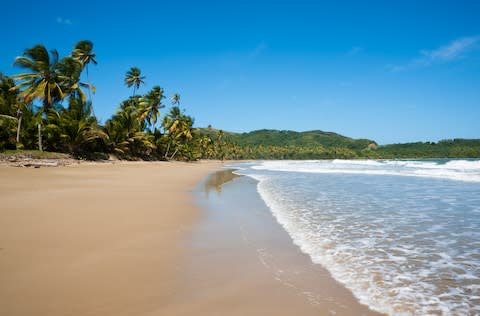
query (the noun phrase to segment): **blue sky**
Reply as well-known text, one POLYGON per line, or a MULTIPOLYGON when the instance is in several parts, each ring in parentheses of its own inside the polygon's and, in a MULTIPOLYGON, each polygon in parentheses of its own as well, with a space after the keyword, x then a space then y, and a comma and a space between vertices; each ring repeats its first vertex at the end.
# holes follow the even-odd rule
POLYGON ((147 78, 141 93, 158 84, 170 95, 177 92, 182 96, 181 107, 194 117, 196 126, 213 126, 225 130, 241 132, 264 128, 287 129, 300 131, 318 129, 337 132, 352 137, 373 139, 383 144, 399 142, 436 140, 448 138, 480 138, 480 1, 249 1, 105 1, 101 3, 5 1, 1 1, 3 31, 0 47, 0 71, 11 74, 22 71, 12 66, 15 57, 22 54, 24 49, 40 42, 66 56, 77 41, 87 39, 93 41, 99 65, 90 67, 90 79, 97 89, 94 99, 95 114, 104 121, 115 112, 121 100, 126 98, 133 92, 123 84, 125 72, 132 66, 138 66, 147 78))

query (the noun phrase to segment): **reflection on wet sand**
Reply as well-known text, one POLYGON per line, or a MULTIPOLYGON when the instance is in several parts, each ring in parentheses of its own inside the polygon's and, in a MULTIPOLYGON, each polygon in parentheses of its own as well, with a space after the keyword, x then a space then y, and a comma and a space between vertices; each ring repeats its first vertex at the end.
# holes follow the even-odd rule
POLYGON ((219 193, 222 191, 222 185, 231 181, 236 178, 240 177, 242 177, 238 175, 234 173, 233 174, 234 169, 226 169, 214 173, 208 176, 208 177, 205 182, 204 187, 204 191, 207 196, 209 192, 214 191, 215 191, 219 193))

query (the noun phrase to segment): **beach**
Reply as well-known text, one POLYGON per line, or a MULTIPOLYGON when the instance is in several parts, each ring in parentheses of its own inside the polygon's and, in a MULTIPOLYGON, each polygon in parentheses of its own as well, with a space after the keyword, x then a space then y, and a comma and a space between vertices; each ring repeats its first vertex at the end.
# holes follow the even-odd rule
POLYGON ((221 163, 187 163, 124 162, 112 164, 83 164, 66 167, 33 169, 0 166, 0 315, 155 315, 170 302, 178 286, 181 274, 177 265, 185 259, 186 249, 181 247, 182 237, 199 215, 198 209, 194 207, 190 192, 197 183, 210 172, 221 167, 221 163))
POLYGON ((328 315, 338 313, 345 315, 374 314, 356 301, 352 294, 332 279, 326 270, 315 264, 294 245, 284 230, 274 220, 258 196, 245 205, 238 202, 255 196, 255 185, 242 183, 238 186, 231 172, 212 173, 223 166, 218 162, 182 163, 121 162, 113 164, 82 164, 65 167, 32 169, 1 166, 0 213, 0 315, 263 315, 267 314, 286 315, 299 312, 303 315, 328 315), (205 193, 211 197, 225 188, 228 200, 214 200, 205 205, 205 193), (241 217, 235 216, 240 205, 249 206, 241 217), (234 187, 227 187, 224 182, 232 183, 234 187), (215 175, 204 180, 209 173, 215 175))

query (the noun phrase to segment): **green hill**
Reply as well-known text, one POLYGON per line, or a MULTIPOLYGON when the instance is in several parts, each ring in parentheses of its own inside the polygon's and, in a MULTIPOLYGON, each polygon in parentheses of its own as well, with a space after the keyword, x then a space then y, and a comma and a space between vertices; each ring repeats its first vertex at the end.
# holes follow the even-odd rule
MULTIPOLYGON (((288 146, 309 147, 321 146, 327 148, 337 147, 346 148, 354 150, 361 150, 366 148, 371 144, 376 145, 375 141, 367 139, 353 139, 336 133, 317 130, 311 131, 300 132, 285 130, 275 130, 263 129, 245 133, 224 132, 225 139, 241 146, 269 146, 284 147, 288 146)), ((201 134, 214 138, 219 130, 212 128, 200 128, 196 130, 201 134)))
POLYGON ((335 147, 341 147, 356 150, 366 149, 372 143, 376 145, 374 141, 366 139, 354 139, 331 132, 326 132, 318 130, 302 132, 298 132, 286 130, 270 130, 264 129, 246 133, 236 134, 231 134, 230 139, 240 145, 249 145, 253 146, 257 145, 270 146, 298 146, 302 147, 321 146, 328 148, 335 147))

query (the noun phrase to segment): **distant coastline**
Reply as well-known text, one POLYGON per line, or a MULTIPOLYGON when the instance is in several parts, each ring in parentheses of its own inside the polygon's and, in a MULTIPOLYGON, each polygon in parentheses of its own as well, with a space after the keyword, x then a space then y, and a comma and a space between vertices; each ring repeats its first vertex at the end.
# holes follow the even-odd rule
MULTIPOLYGON (((421 142, 379 145, 375 141, 366 139, 354 139, 330 132, 316 131, 299 132, 272 130, 262 130, 245 133, 232 133, 220 131, 210 128, 196 128, 191 131, 194 138, 199 138, 210 145, 204 151, 197 149, 196 155, 186 156, 180 155, 174 159, 186 161, 205 160, 298 160, 369 159, 471 159, 480 158, 480 139, 462 139, 442 140, 438 142, 421 142), (219 138, 219 133, 224 135, 219 138)), ((27 163, 31 160, 47 160, 61 161, 60 164, 71 163, 77 160, 144 160, 148 161, 169 160, 154 153, 136 156, 125 156, 107 152, 91 152, 83 153, 83 156, 59 152, 50 152, 34 150, 4 150, 0 150, 0 161, 14 163, 27 163)))

